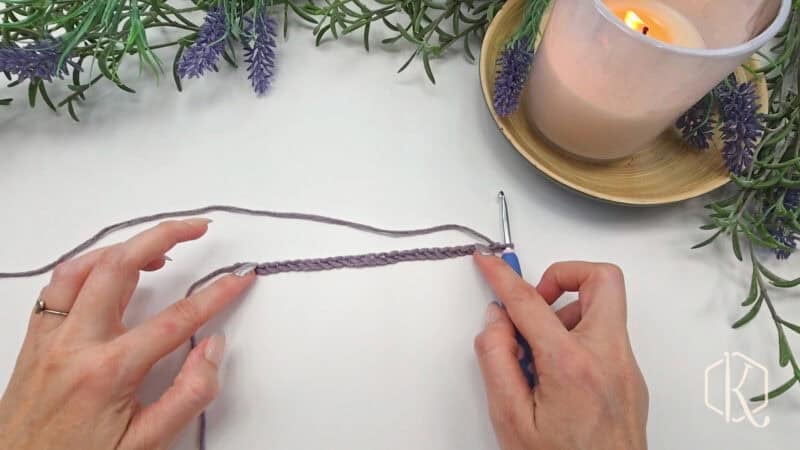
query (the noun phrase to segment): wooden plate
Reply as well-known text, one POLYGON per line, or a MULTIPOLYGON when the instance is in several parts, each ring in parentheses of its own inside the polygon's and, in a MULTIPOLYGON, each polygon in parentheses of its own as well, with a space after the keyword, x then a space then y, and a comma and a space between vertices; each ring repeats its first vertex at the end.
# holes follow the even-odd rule
MULTIPOLYGON (((486 103, 500 130, 510 142, 529 162, 546 175, 559 183, 589 196, 614 203, 639 206, 669 204, 697 197, 725 185, 730 180, 720 152, 721 145, 717 136, 708 151, 698 151, 685 144, 675 130, 669 130, 662 134, 652 146, 628 158, 609 163, 592 163, 576 159, 558 149, 554 148, 529 127, 524 116, 524 105, 510 116, 504 118, 497 115, 492 106, 492 94, 496 71, 496 61, 503 47, 522 19, 525 0, 508 0, 489 26, 482 45, 480 63, 480 79, 486 103)), ((768 94, 765 82, 761 76, 757 81, 757 89, 761 100, 762 112, 766 113, 768 94)), ((736 76, 741 79, 753 78, 748 72, 739 69, 736 76)))

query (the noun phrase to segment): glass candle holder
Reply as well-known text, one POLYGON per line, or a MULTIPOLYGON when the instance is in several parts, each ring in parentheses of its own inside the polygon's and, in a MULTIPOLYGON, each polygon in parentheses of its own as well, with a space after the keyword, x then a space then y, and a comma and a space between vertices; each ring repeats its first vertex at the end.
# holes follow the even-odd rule
POLYGON ((788 16, 792 0, 555 0, 531 69, 524 111, 529 123, 554 144, 572 154, 589 160, 608 161, 623 158, 645 148, 718 83, 778 33, 788 16))

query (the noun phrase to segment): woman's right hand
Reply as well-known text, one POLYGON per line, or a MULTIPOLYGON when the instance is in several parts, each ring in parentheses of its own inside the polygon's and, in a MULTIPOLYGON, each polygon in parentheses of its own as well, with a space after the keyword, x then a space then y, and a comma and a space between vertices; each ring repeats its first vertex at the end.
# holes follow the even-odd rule
POLYGON ((556 263, 547 270, 536 288, 526 283, 498 257, 476 255, 477 266, 506 309, 491 303, 487 312, 485 330, 476 338, 475 345, 486 388, 491 419, 502 450, 645 450, 648 407, 648 391, 632 351, 626 327, 626 297, 622 272, 614 265, 579 262, 556 263), (518 364, 518 348, 515 338, 515 326, 531 344, 540 383, 530 390, 518 364), (557 312, 550 307, 565 291, 577 291, 580 297, 557 312))

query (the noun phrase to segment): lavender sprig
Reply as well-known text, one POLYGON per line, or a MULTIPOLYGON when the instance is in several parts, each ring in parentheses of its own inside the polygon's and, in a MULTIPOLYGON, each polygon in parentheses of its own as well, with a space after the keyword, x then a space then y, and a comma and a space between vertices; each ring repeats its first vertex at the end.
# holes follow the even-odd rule
POLYGON ((509 116, 519 108, 520 96, 527 82, 534 54, 534 44, 541 32, 540 27, 541 21, 552 0, 526 0, 526 4, 521 22, 501 53, 497 61, 498 70, 494 85, 493 98, 493 104, 495 112, 502 117, 509 116))
POLYGON ((16 76, 18 80, 42 80, 50 82, 55 78, 62 78, 69 73, 70 66, 75 70, 79 70, 78 66, 68 61, 60 67, 58 65, 63 45, 58 39, 46 38, 42 40, 30 43, 23 47, 0 47, 0 71, 16 76))
POLYGON ((228 29, 227 17, 224 9, 220 7, 214 7, 209 9, 195 41, 183 54, 179 62, 177 70, 178 74, 181 78, 201 77, 209 69, 217 70, 217 64, 224 51, 226 34, 228 29))
POLYGON ((523 37, 511 43, 503 50, 497 62, 499 70, 494 84, 493 105, 497 114, 503 117, 509 116, 517 110, 520 100, 520 96, 527 81, 534 53, 529 49, 529 41, 527 37, 523 37))
POLYGON ((713 95, 709 94, 699 101, 676 121, 676 126, 680 131, 685 141, 692 145, 698 149, 703 150, 709 149, 715 123, 713 115, 713 95))
MULTIPOLYGON (((192 2, 185 4, 168 0, 149 0, 143 3, 126 3, 119 8, 108 7, 118 2, 75 0, 56 1, 59 7, 43 8, 41 0, 14 0, 3 3, 3 18, 0 22, 0 47, 11 48, 24 47, 41 29, 64 39, 60 63, 64 64, 66 52, 71 60, 95 68, 80 73, 68 67, 71 76, 60 83, 68 93, 60 99, 49 99, 44 82, 35 82, 35 90, 29 87, 29 103, 34 106, 33 98, 41 97, 46 104, 65 109, 74 120, 78 120, 78 107, 98 84, 109 81, 127 92, 134 90, 122 83, 119 71, 123 60, 131 56, 138 56, 140 66, 148 65, 158 74, 162 68, 152 51, 173 50, 172 71, 178 91, 182 89, 181 79, 199 77, 220 65, 222 56, 235 67, 235 55, 228 53, 229 40, 242 38, 246 17, 254 17, 266 8, 271 12, 283 11, 288 20, 282 22, 284 36, 289 30, 288 24, 295 22, 291 16, 308 23, 318 46, 330 37, 334 39, 360 34, 367 51, 379 32, 382 44, 387 46, 413 44, 414 51, 401 70, 416 59, 421 61, 430 80, 434 81, 431 61, 461 46, 468 59, 473 60, 472 47, 482 39, 489 23, 506 0, 454 0, 444 8, 407 8, 405 3, 391 4, 363 4, 357 0, 323 2, 278 0, 267 2, 259 0, 192 2), (414 23, 414 27, 398 29, 391 24, 414 23), (161 39, 168 35, 176 38, 161 39)), ((528 0, 525 25, 520 30, 531 37, 538 33, 538 21, 550 0, 528 0)), ((259 66, 257 89, 262 90, 269 78, 266 66, 259 66)), ((0 107, 8 104, 11 100, 2 95, 0 107)))
POLYGON ((758 96, 755 89, 755 85, 752 81, 739 84, 730 81, 721 83, 716 90, 720 108, 720 116, 723 144, 723 157, 730 172, 736 175, 743 175, 751 166, 758 143, 764 132, 763 116, 759 113, 758 96))
POLYGON ((243 44, 245 51, 245 61, 248 65, 247 69, 252 86, 257 95, 264 95, 271 86, 275 70, 275 51, 277 44, 276 38, 277 32, 277 21, 264 10, 260 13, 256 14, 254 19, 246 18, 245 38, 243 44))

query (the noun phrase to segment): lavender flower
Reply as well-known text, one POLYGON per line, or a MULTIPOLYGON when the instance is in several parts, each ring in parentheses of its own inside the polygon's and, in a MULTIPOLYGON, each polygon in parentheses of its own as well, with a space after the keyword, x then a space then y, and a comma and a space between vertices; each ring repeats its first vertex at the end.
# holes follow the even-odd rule
POLYGON ((275 69, 275 57, 277 21, 265 11, 256 15, 254 19, 247 19, 244 42, 245 54, 245 61, 248 65, 249 78, 256 94, 261 95, 265 94, 271 85, 275 69))
POLYGON ((227 19, 224 9, 217 7, 209 9, 195 41, 183 54, 177 68, 177 72, 181 78, 187 78, 200 77, 209 69, 217 70, 216 64, 224 51, 227 28, 227 19))
POLYGON ((785 226, 781 220, 778 220, 775 225, 769 228, 769 232, 775 240, 783 246, 778 248, 774 249, 775 255, 777 259, 785 260, 789 258, 797 246, 797 237, 791 229, 785 226))
POLYGON ((61 41, 51 38, 46 38, 42 40, 31 43, 23 47, 0 47, 0 71, 12 75, 16 75, 19 80, 29 79, 30 80, 41 79, 49 82, 55 77, 62 78, 67 75, 70 67, 79 71, 77 64, 68 61, 59 68, 58 63, 61 56, 62 46, 61 41))
POLYGON ((698 149, 704 150, 709 148, 715 122, 712 113, 712 99, 709 94, 693 106, 677 120, 676 125, 681 132, 684 140, 698 149))
POLYGON ((720 113, 722 125, 722 138, 724 143, 723 156, 730 172, 736 175, 742 175, 749 169, 752 163, 757 145, 764 131, 763 117, 758 112, 759 106, 755 86, 752 82, 738 84, 734 83, 722 83, 716 90, 720 105, 720 113))
POLYGON ((793 212, 795 210, 800 206, 800 189, 787 189, 784 195, 783 202, 786 209, 793 212))
POLYGON ((503 50, 497 63, 499 68, 494 85, 493 103, 495 111, 501 116, 509 116, 518 108, 521 93, 525 86, 529 73, 529 69, 533 59, 533 53, 529 48, 529 41, 527 37, 522 37, 503 50))

